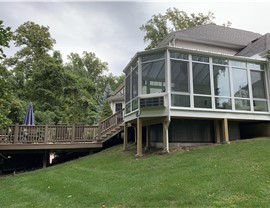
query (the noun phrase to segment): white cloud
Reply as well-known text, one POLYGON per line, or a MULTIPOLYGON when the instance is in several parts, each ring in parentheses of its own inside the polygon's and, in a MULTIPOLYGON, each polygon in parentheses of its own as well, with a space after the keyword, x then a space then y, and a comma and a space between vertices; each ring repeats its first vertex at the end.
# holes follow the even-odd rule
POLYGON ((0 19, 4 20, 5 26, 11 26, 14 30, 20 25, 27 21, 32 21, 50 27, 51 36, 56 39, 55 49, 60 51, 65 56, 71 52, 81 53, 84 51, 94 52, 103 61, 108 62, 110 72, 117 75, 121 74, 123 69, 136 52, 143 50, 146 46, 143 41, 143 32, 139 31, 139 27, 150 19, 153 14, 164 13, 168 7, 175 7, 188 13, 197 13, 201 12, 205 14, 209 11, 213 12, 216 18, 215 23, 220 24, 232 21, 232 27, 257 32, 264 34, 270 31, 270 26, 268 26, 268 12, 270 9, 270 2, 247 2, 203 1, 179 1, 177 2, 161 2, 157 3, 143 2, 82 2, 78 3, 74 2, 27 2, 29 3, 17 2, 8 3, 0 2, 0 19))

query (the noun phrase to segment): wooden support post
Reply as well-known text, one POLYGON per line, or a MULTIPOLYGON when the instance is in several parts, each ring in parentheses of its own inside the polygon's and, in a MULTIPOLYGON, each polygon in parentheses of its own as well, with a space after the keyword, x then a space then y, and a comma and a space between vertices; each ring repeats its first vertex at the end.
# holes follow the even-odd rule
POLYGON ((14 132, 15 130, 14 135, 14 142, 15 144, 19 142, 18 140, 19 134, 19 126, 17 122, 15 125, 15 127, 14 132))
POLYGON ((220 131, 220 127, 219 122, 220 124, 219 120, 214 120, 214 124, 215 136, 215 141, 216 143, 220 143, 221 139, 220 136, 221 138, 220 131))
POLYGON ((72 131, 71 142, 73 143, 75 140, 75 135, 76 127, 74 124, 72 127, 72 131))
POLYGON ((98 129, 98 136, 97 140, 101 140, 101 122, 99 122, 98 129))
POLYGON ((146 126, 146 148, 144 149, 148 149, 150 147, 150 143, 149 132, 150 134, 149 130, 149 126, 146 126))
POLYGON ((44 143, 46 144, 48 141, 48 126, 46 123, 45 127, 44 138, 44 143))
POLYGON ((50 150, 46 150, 44 151, 43 160, 43 168, 46 168, 49 162, 49 158, 48 160, 50 154, 49 151, 50 150))
POLYGON ((123 146, 123 150, 126 151, 127 150, 128 138, 128 124, 126 121, 124 124, 124 131, 123 146))
POLYGON ((229 119, 225 118, 223 120, 223 133, 224 139, 223 143, 226 144, 230 144, 229 139, 228 123, 228 120, 229 119))
POLYGON ((169 152, 169 145, 168 130, 168 126, 169 124, 167 118, 165 118, 163 122, 163 152, 169 152))
POLYGON ((142 156, 142 120, 141 118, 137 118, 137 152, 136 157, 138 157, 142 156))

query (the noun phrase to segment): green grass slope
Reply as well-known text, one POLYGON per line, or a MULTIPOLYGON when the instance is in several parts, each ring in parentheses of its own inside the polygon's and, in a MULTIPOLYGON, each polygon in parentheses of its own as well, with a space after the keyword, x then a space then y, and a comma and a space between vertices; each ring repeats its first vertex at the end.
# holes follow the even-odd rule
POLYGON ((270 139, 263 138, 261 139, 233 142, 229 145, 214 145, 160 155, 155 153, 148 154, 138 160, 134 156, 134 147, 130 147, 130 151, 123 152, 120 145, 91 156, 60 165, 41 170, 0 178, 0 207, 42 207, 46 208, 59 207, 185 207, 270 207, 270 139))

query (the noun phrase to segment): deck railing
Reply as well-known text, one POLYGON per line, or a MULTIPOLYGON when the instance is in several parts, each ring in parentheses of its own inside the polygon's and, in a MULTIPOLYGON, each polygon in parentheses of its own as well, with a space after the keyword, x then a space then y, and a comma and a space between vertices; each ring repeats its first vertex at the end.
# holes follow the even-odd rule
POLYGON ((91 142, 96 140, 98 131, 98 126, 92 126, 70 125, 38 125, 34 126, 20 125, 11 125, 4 129, 0 129, 0 144, 3 143, 11 144, 12 143, 18 144, 19 143, 63 143, 86 142, 91 142))
POLYGON ((4 129, 0 129, 0 144, 12 144, 35 143, 42 143, 46 144, 51 143, 66 143, 87 142, 91 142, 99 140, 102 140, 102 136, 114 128, 123 123, 123 110, 121 110, 116 113, 108 118, 102 121, 97 125, 90 126, 80 125, 38 125, 34 126, 22 125, 11 125, 4 129))

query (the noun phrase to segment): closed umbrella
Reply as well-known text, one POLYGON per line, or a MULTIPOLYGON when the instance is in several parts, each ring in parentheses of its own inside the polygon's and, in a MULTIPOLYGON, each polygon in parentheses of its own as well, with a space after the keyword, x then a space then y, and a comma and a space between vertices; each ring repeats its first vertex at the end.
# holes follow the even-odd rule
POLYGON ((24 119, 23 125, 27 125, 34 126, 34 115, 32 102, 30 102, 24 119))

